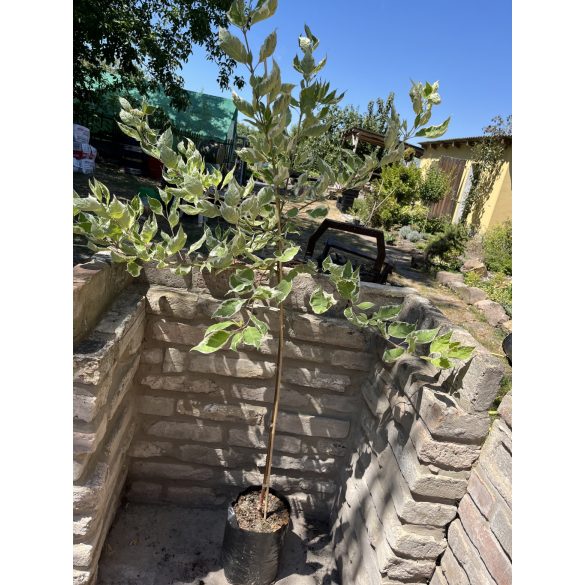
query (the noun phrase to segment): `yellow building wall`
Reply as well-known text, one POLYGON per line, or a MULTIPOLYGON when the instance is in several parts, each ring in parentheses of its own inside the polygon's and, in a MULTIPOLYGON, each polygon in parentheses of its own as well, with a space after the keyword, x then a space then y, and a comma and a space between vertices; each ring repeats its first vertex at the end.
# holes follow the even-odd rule
MULTIPOLYGON (((500 174, 494 185, 491 196, 486 203, 480 223, 480 231, 484 232, 491 227, 512 219, 512 147, 507 147, 504 154, 504 163, 500 174)), ((426 147, 420 162, 420 168, 425 169, 439 160, 443 156, 466 160, 473 160, 473 147, 467 145, 453 146, 438 145, 432 148, 426 147)), ((468 172, 467 168, 459 187, 459 199, 455 208, 454 217, 456 217, 462 204, 461 197, 463 193, 462 187, 465 183, 468 172)))

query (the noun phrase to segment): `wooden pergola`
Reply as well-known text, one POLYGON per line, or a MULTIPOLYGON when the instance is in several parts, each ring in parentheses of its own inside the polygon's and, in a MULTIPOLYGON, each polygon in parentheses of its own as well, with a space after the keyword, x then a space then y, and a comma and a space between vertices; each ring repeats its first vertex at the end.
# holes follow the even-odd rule
MULTIPOLYGON (((384 148, 385 145, 384 140, 384 135, 379 133, 374 132, 358 127, 353 127, 345 132, 343 138, 350 141, 353 147, 354 152, 356 151, 359 143, 362 142, 375 146, 384 148)), ((423 149, 417 145, 406 143, 406 146, 413 150, 413 155, 410 157, 421 158, 423 153, 423 149)))

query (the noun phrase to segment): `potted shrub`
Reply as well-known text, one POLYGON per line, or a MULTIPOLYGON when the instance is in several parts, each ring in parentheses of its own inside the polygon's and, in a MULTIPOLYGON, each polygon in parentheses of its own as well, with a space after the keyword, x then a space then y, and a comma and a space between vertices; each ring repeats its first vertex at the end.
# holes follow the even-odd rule
MULTIPOLYGON (((323 174, 315 181, 309 181, 306 173, 291 181, 299 145, 307 138, 329 130, 323 122, 328 109, 343 97, 316 76, 325 67, 325 58, 316 63, 314 53, 320 43, 307 26, 299 39, 300 53, 292 63, 301 76, 300 87, 282 82, 278 65, 271 59, 278 40, 274 31, 263 41, 256 61, 250 49, 248 37, 251 26, 275 14, 277 1, 267 0, 253 8, 238 0, 229 9, 230 22, 241 31, 243 42, 224 28, 219 33, 221 46, 226 53, 248 69, 253 98, 249 102, 234 93, 234 104, 258 131, 250 136, 250 144, 237 153, 248 164, 253 176, 244 186, 237 183, 231 170, 224 178, 217 169, 207 170, 203 159, 192 141, 186 139, 174 149, 171 129, 160 133, 150 127, 148 119, 155 109, 145 103, 138 109, 121 97, 120 129, 138 142, 144 152, 162 162, 166 187, 159 190, 160 200, 148 197, 149 210, 146 216, 139 196, 126 203, 111 195, 107 187, 96 180, 90 183, 91 195, 83 198, 74 195, 74 233, 86 236, 93 251, 109 250, 113 262, 124 263, 132 276, 138 276, 144 263, 155 262, 158 268, 169 268, 174 274, 187 275, 194 269, 229 273, 229 290, 213 316, 219 320, 207 329, 203 340, 192 350, 208 354, 248 346, 257 348, 269 334, 267 325, 255 315, 254 308, 260 305, 276 308, 279 319, 274 398, 262 485, 247 487, 229 507, 222 555, 227 579, 236 584, 267 584, 275 580, 283 539, 290 522, 288 501, 270 487, 272 458, 284 364, 285 303, 298 274, 315 272, 313 264, 298 264, 287 270, 285 266, 301 249, 288 238, 295 230, 294 220, 300 209, 326 197, 328 187, 336 181, 354 187, 367 181, 376 167, 402 158, 407 136, 441 136, 449 120, 438 126, 424 126, 430 119, 432 107, 440 101, 436 84, 412 84, 411 97, 416 117, 410 132, 393 110, 386 139, 386 151, 380 161, 369 155, 364 161, 350 151, 342 151, 339 170, 317 160, 323 174), (187 246, 187 236, 180 222, 180 213, 221 219, 223 223, 213 231, 206 225, 201 238, 187 246), (298 124, 291 129, 292 110, 298 114, 298 124), (254 193, 255 179, 266 185, 254 193)), ((373 328, 392 345, 383 356, 389 362, 416 351, 420 344, 431 345, 424 357, 440 368, 451 367, 451 359, 468 359, 473 349, 452 341, 449 333, 440 335, 438 330, 416 330, 416 325, 396 321, 400 306, 375 307, 371 302, 359 302, 359 269, 354 270, 350 263, 338 267, 328 258, 322 263, 337 292, 332 295, 319 286, 312 294, 309 302, 315 314, 322 314, 339 302, 344 304, 344 316, 356 326, 373 328)), ((325 217, 327 209, 321 206, 309 212, 313 217, 325 217)))

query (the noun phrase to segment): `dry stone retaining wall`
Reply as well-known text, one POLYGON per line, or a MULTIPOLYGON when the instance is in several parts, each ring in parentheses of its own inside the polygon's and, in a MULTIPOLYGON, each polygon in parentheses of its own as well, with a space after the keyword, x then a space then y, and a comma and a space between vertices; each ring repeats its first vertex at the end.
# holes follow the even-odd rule
MULTIPOLYGON (((95 582, 101 549, 119 504, 119 498, 125 483, 127 467, 127 453, 137 424, 132 390, 134 377, 138 367, 145 323, 145 303, 143 295, 131 288, 121 293, 105 315, 97 324, 90 334, 74 346, 73 426, 73 446, 74 450, 73 469, 73 546, 74 584, 81 585, 95 582)), ((88 310, 95 315, 95 306, 88 310)))
MULTIPOLYGON (((466 513, 474 520, 473 495, 481 475, 477 460, 489 427, 489 410, 503 376, 503 365, 462 330, 454 329, 454 338, 478 348, 471 362, 442 373, 420 358, 410 357, 391 367, 381 361, 385 342, 357 330, 340 317, 341 306, 318 318, 307 311, 308 299, 316 283, 314 278, 302 277, 287 302, 285 372, 272 483, 291 497, 293 506, 332 521, 336 558, 345 584, 441 583, 449 577, 448 569, 463 565, 471 541, 457 540, 457 526, 471 530, 462 520, 466 513)), ((192 506, 223 505, 243 487, 260 482, 274 382, 276 342, 270 339, 257 350, 202 355, 188 350, 200 340, 225 292, 227 276, 213 278, 197 273, 185 278, 149 268, 143 272, 143 294, 133 286, 123 291, 88 337, 77 344, 74 359, 74 495, 75 581, 80 584, 94 581, 101 548, 125 484, 127 497, 135 501, 168 502, 192 506)), ((407 289, 365 284, 361 299, 383 304, 404 303, 400 318, 422 327, 454 328, 432 304, 407 289)), ((509 517, 501 506, 489 513, 479 507, 484 520, 501 527, 509 517)), ((270 308, 258 308, 255 315, 276 332, 278 314, 270 308)), ((491 531, 505 539, 502 527, 491 531)), ((484 537, 481 524, 474 536, 484 537)))
MULTIPOLYGON (((370 375, 361 387, 363 402, 359 426, 354 434, 354 447, 347 476, 337 496, 333 509, 333 532, 336 558, 344 584, 369 585, 406 583, 427 584, 433 575, 438 558, 447 548, 447 528, 456 516, 458 504, 466 494, 468 482, 490 425, 488 410, 496 395, 503 373, 503 364, 480 346, 465 331, 454 329, 454 338, 476 347, 476 354, 468 364, 443 372, 417 357, 408 357, 391 366, 382 363, 381 356, 386 346, 380 341, 376 346, 377 357, 370 375)), ((422 297, 411 295, 406 298, 399 318, 426 327, 452 328, 441 313, 422 297)))
POLYGON ((498 416, 483 447, 478 463, 472 471, 467 490, 458 507, 457 518, 450 524, 448 532, 448 545, 432 578, 430 585, 512 585, 512 494, 511 490, 512 462, 512 396, 510 392, 502 402, 498 411, 498 416))

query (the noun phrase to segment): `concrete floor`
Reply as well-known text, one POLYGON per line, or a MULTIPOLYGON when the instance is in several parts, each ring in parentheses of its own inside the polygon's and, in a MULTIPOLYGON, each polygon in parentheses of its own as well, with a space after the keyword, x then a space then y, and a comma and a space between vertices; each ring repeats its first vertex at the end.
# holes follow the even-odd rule
MULTIPOLYGON (((223 509, 191 509, 168 505, 152 505, 127 503, 118 512, 103 548, 99 566, 98 585, 227 585, 220 562, 220 553, 227 510, 223 509)), ((326 526, 307 522, 293 513, 293 528, 286 536, 283 554, 276 583, 280 585, 338 585, 332 551, 326 526)))

